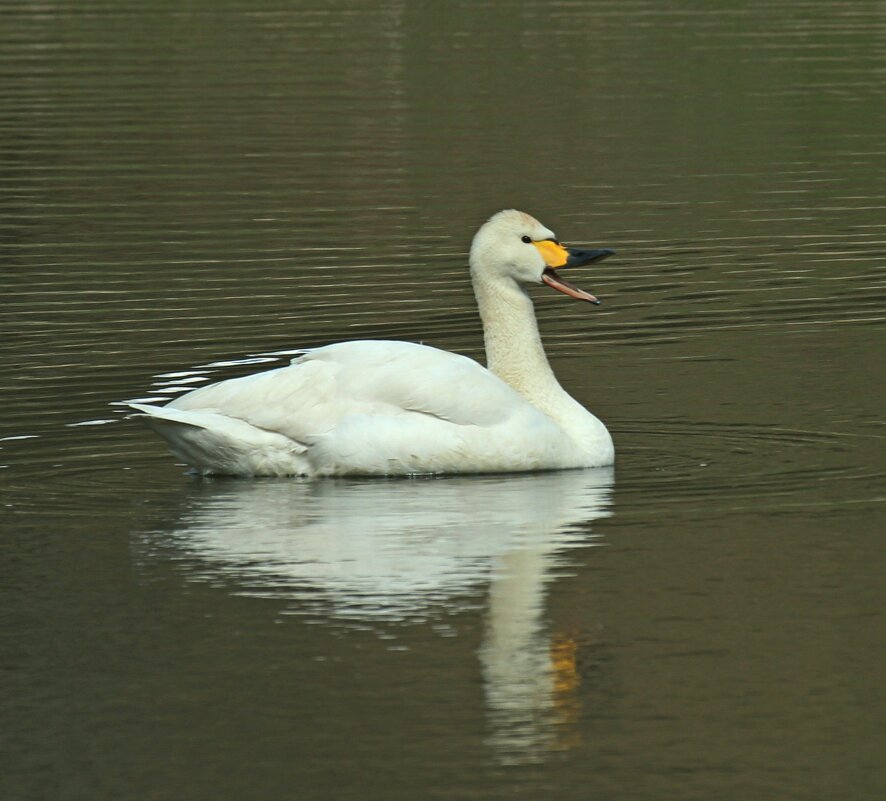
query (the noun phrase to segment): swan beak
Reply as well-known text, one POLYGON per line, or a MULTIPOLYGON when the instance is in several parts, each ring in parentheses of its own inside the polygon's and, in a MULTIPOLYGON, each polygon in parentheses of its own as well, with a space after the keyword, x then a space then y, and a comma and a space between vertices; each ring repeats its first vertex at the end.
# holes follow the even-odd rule
POLYGON ((542 275, 542 281, 553 288, 573 298, 599 305, 601 301, 591 294, 567 282, 554 272, 555 269, 581 266, 603 260, 609 256, 615 254, 613 250, 604 248, 587 250, 571 248, 567 248, 552 240, 546 240, 532 243, 538 249, 544 259, 547 266, 542 275))

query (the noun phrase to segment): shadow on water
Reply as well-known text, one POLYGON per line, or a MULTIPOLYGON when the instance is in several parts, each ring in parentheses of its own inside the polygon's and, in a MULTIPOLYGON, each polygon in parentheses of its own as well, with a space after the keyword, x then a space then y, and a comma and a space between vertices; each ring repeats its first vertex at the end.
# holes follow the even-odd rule
POLYGON ((284 612, 318 618, 327 623, 383 631, 392 627, 436 620, 438 632, 446 634, 446 617, 477 603, 476 594, 488 586, 484 634, 479 654, 484 683, 490 744, 505 762, 533 761, 570 741, 572 695, 579 682, 574 644, 563 638, 552 639, 545 624, 545 593, 565 550, 600 544, 590 524, 607 515, 614 477, 612 468, 534 475, 402 480, 254 481, 201 481, 187 497, 178 520, 168 527, 143 534, 139 548, 142 559, 172 559, 181 563, 190 580, 222 584, 235 594, 281 599, 284 612))

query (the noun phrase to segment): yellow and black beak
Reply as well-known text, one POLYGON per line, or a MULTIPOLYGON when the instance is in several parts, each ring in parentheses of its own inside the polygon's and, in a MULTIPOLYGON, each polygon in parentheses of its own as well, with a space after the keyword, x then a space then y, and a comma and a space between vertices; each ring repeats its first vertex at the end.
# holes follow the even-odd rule
POLYGON ((539 251, 547 265, 542 275, 542 280, 548 285, 576 299, 588 301, 597 305, 601 302, 596 297, 564 280, 554 272, 556 269, 580 266, 600 261, 614 254, 614 250, 603 248, 585 250, 565 247, 553 240, 532 241, 532 243, 539 251))

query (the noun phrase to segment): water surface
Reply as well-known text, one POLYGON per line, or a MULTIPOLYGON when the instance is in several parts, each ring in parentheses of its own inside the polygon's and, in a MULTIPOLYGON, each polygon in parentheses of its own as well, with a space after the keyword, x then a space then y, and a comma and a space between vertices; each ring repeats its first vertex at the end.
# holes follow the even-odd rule
POLYGON ((474 799, 881 799, 886 791, 882 755, 884 455, 883 395, 886 239, 883 193, 884 16, 882 3, 651 2, 259 3, 6 3, 0 11, 0 326, 0 435, 3 718, 3 799, 207 798, 474 799), (574 279, 605 300, 597 309, 539 289, 534 296, 549 357, 564 386, 611 427, 619 459, 614 471, 411 480, 259 481, 200 480, 187 475, 152 433, 125 419, 120 399, 168 397, 208 381, 284 363, 282 352, 358 337, 417 340, 482 359, 480 328, 465 268, 470 236, 487 215, 510 205, 532 212, 569 244, 613 247, 619 254, 574 279))

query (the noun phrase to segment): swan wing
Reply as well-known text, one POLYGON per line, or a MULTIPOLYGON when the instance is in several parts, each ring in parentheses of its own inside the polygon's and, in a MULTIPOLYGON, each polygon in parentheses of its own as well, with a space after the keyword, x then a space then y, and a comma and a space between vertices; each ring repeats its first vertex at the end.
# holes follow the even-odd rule
MULTIPOLYGON (((266 435, 288 440, 287 459, 296 459, 291 472, 330 473, 407 473, 531 469, 551 454, 539 455, 539 443, 554 443, 560 440, 558 427, 511 387, 470 358, 418 344, 388 341, 353 341, 312 350, 294 360, 290 366, 222 382, 193 391, 163 407, 181 435, 182 425, 202 426, 210 435, 218 419, 233 420, 257 432, 241 440, 247 452, 266 435)), ((230 441, 235 429, 225 424, 223 434, 230 441)), ((241 457, 236 472, 243 472, 241 457)), ((171 427, 164 422, 157 430, 171 427)))
POLYGON ((471 358, 404 341, 349 341, 311 350, 284 367, 218 383, 191 392, 169 403, 166 408, 212 411, 247 421, 265 430, 280 432, 297 441, 308 442, 327 432, 347 415, 398 416, 408 412, 420 413, 460 425, 493 425, 512 413, 515 406, 529 405, 522 396, 471 358))
POLYGON ((325 347, 310 352, 294 362, 300 366, 322 365, 335 372, 337 390, 343 398, 380 405, 387 411, 419 412, 459 425, 489 426, 497 423, 512 413, 515 407, 528 405, 527 401, 506 383, 469 357, 410 342, 380 341, 355 341, 325 347))

